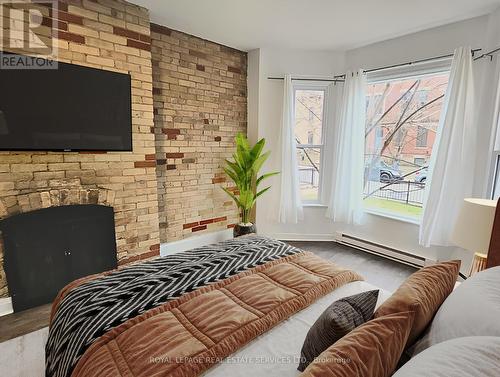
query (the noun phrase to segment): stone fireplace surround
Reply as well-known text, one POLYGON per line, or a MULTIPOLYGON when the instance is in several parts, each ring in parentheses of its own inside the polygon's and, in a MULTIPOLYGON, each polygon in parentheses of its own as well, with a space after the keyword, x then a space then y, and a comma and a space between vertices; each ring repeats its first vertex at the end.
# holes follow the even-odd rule
MULTIPOLYGON (((0 220, 20 213, 24 213, 45 208, 69 205, 82 204, 98 204, 113 207, 115 200, 115 192, 104 188, 86 188, 82 186, 79 179, 73 179, 65 181, 61 181, 62 187, 19 195, 11 198, 0 198, 0 220)), ((5 273, 3 269, 3 242, 0 242, 0 296, 7 296, 7 289, 5 273)), ((142 254, 141 259, 157 255, 154 251, 147 255, 142 254)), ((123 264, 123 258, 120 264, 123 264)))

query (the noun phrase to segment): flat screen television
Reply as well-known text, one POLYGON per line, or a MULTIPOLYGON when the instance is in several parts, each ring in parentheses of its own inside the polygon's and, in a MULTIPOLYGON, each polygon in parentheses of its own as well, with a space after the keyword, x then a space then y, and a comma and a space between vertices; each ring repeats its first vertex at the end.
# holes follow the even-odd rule
POLYGON ((132 151, 131 100, 131 80, 130 75, 59 62, 57 69, 18 69, 0 70, 0 150, 17 151, 21 150, 48 151, 132 151))

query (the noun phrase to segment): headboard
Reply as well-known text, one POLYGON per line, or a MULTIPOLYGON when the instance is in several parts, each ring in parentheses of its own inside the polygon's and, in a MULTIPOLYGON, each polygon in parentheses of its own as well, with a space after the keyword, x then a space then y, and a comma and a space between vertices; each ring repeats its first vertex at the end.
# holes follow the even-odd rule
POLYGON ((500 199, 498 200, 493 225, 491 237, 488 254, 486 268, 496 267, 500 265, 500 204, 500 199))

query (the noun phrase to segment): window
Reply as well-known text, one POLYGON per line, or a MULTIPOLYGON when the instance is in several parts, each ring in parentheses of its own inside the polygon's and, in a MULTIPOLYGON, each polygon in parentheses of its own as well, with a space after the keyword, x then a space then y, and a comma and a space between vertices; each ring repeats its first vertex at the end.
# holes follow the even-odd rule
POLYGON ((500 198, 500 155, 497 151, 494 154, 494 162, 493 181, 491 197, 492 199, 497 200, 500 198))
POLYGON ((426 161, 425 158, 419 157, 415 157, 414 160, 414 164, 417 166, 422 167, 424 166, 426 161))
POLYGON ((427 147, 428 132, 427 128, 421 126, 417 126, 417 130, 416 147, 422 148, 423 147, 427 147))
POLYGON ((374 101, 374 94, 382 94, 382 98, 376 100, 384 103, 386 109, 391 109, 385 114, 375 110, 371 104, 367 104, 365 143, 365 160, 364 205, 367 210, 394 217, 418 221, 421 216, 427 171, 425 164, 431 154, 440 116, 443 99, 447 87, 449 72, 441 72, 421 76, 391 77, 369 82, 367 89, 367 101, 374 101))
POLYGON ((314 203, 319 201, 320 197, 321 167, 321 156, 323 149, 323 140, 322 142, 325 95, 325 86, 305 85, 301 84, 295 86, 294 92, 295 96, 295 134, 297 145, 297 157, 299 172, 300 192, 301 198, 304 203, 314 203))
POLYGON ((313 138, 314 132, 312 131, 308 131, 308 133, 307 140, 308 138, 307 144, 313 144, 314 142, 314 136, 313 138))

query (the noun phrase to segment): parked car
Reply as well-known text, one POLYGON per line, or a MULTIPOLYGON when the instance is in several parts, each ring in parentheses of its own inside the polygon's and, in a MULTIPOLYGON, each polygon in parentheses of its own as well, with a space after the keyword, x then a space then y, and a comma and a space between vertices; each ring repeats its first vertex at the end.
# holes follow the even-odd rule
MULTIPOLYGON (((373 166, 369 173, 369 181, 377 181, 385 183, 390 183, 399 181, 404 179, 401 171, 397 168, 389 166, 384 161, 380 161, 377 165, 373 166)), ((369 165, 364 168, 369 169, 369 165)))
POLYGON ((414 181, 420 183, 425 183, 427 179, 428 169, 428 167, 423 168, 425 169, 420 170, 415 173, 415 177, 414 181))

